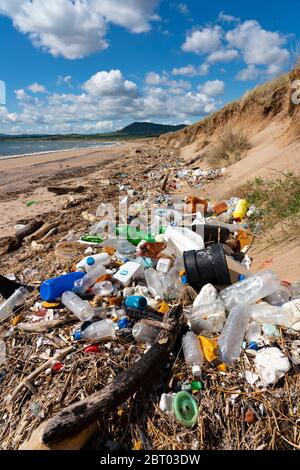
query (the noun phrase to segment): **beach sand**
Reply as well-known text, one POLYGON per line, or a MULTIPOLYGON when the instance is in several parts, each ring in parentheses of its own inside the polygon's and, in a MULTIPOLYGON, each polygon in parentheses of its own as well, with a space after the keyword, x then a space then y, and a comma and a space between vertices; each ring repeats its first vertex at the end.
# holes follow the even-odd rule
POLYGON ((14 227, 17 223, 57 210, 68 202, 70 196, 66 195, 58 196, 48 191, 47 186, 64 186, 91 185, 91 175, 96 179, 101 177, 101 172, 107 164, 126 156, 147 143, 147 141, 139 141, 122 142, 110 147, 77 149, 70 151, 11 158, 0 160, 0 237, 15 234, 14 227), (31 201, 37 201, 29 207, 25 204, 31 201))

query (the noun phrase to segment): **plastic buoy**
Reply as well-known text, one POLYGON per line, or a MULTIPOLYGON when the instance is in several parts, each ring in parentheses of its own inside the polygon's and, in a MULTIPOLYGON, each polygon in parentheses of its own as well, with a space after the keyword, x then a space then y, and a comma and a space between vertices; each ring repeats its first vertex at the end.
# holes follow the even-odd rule
POLYGON ((192 428, 196 424, 198 416, 198 412, 199 412, 197 403, 195 399, 188 392, 182 391, 176 394, 173 401, 172 406, 174 413, 176 418, 179 422, 187 427, 192 428))

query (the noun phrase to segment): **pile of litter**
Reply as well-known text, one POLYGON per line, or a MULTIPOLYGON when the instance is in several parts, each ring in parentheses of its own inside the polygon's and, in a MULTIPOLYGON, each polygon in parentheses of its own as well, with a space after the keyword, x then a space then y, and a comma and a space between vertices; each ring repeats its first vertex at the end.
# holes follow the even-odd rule
POLYGON ((299 382, 300 348, 300 284, 284 282, 272 270, 251 273, 251 259, 247 254, 254 238, 251 217, 259 208, 249 207, 247 200, 237 198, 221 201, 209 201, 199 197, 175 193, 185 181, 195 188, 201 188, 208 181, 222 175, 222 170, 188 170, 178 161, 175 166, 170 163, 157 164, 132 176, 124 169, 99 182, 105 190, 102 202, 88 197, 71 201, 61 219, 48 222, 37 220, 18 225, 15 240, 6 251, 19 250, 13 275, 11 271, 13 254, 6 255, 8 270, 0 279, 0 292, 4 299, 0 309, 0 449, 31 448, 34 432, 42 424, 41 445, 51 446, 85 430, 76 447, 121 449, 255 449, 300 448, 299 382), (82 411, 89 402, 90 408, 82 411), (77 417, 75 411, 81 407, 77 417))

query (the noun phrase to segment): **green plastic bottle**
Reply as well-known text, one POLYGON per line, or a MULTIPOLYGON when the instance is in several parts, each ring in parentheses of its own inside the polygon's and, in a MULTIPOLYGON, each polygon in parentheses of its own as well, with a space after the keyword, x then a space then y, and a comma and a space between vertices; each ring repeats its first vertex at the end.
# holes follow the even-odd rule
POLYGON ((116 234, 125 238, 131 243, 135 246, 136 246, 143 240, 144 240, 151 243, 155 242, 155 237, 151 234, 145 231, 140 230, 135 227, 128 225, 121 225, 116 227, 116 234))
POLYGON ((83 235, 80 240, 91 243, 96 243, 100 244, 104 241, 98 236, 94 235, 90 235, 86 234, 88 235, 83 235))

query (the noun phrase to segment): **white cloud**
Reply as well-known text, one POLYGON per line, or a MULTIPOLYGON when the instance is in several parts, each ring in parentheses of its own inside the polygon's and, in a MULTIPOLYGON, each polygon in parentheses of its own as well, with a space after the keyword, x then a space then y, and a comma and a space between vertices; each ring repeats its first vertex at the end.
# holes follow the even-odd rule
POLYGON ((221 49, 212 53, 208 56, 207 61, 211 63, 222 62, 228 62, 233 60, 239 57, 239 53, 237 50, 233 49, 221 49))
POLYGON ((47 90, 44 86, 44 85, 39 84, 35 82, 36 83, 31 84, 28 88, 32 93, 46 93, 47 91, 47 90))
POLYGON ((70 88, 73 88, 71 82, 72 78, 73 77, 69 75, 65 76, 59 75, 57 79, 57 85, 60 85, 58 86, 65 84, 70 88))
POLYGON ((124 95, 133 96, 137 96, 137 87, 135 83, 124 79, 123 75, 120 70, 112 70, 108 72, 104 71, 99 72, 92 76, 89 80, 84 83, 83 89, 91 95, 102 96, 120 96, 124 95))
POLYGON ((222 45, 221 41, 222 31, 218 25, 213 27, 205 27, 201 29, 193 31, 192 33, 188 34, 184 43, 182 46, 182 50, 186 52, 193 52, 199 54, 211 53, 219 49, 222 45))
POLYGON ((243 69, 236 75, 236 79, 240 81, 245 81, 254 80, 258 78, 260 73, 261 73, 260 69, 258 69, 255 65, 251 64, 246 67, 248 68, 243 69))
POLYGON ((28 97, 28 96, 25 91, 24 89, 17 89, 19 90, 15 90, 15 95, 16 93, 17 100, 22 101, 26 100, 28 97))
POLYGON ((68 59, 77 59, 102 50, 108 47, 108 43, 106 39, 107 25, 111 23, 121 26, 134 33, 148 32, 151 27, 151 21, 159 19, 154 14, 155 9, 161 0, 48 0, 0 0, 0 13, 11 18, 15 27, 24 34, 28 34, 33 44, 49 52, 55 57, 62 56, 68 59))
POLYGON ((4 106, 0 106, 0 123, 12 123, 17 122, 18 119, 17 114, 13 113, 9 113, 6 107, 4 106))
POLYGON ((189 10, 187 5, 183 3, 179 3, 181 4, 178 4, 177 8, 180 13, 184 15, 188 15, 189 14, 189 10))
POLYGON ((184 80, 170 80, 169 75, 165 72, 164 71, 161 75, 156 72, 151 71, 146 74, 145 78, 145 82, 147 85, 154 86, 159 86, 157 85, 165 86, 173 88, 181 88, 186 89, 191 87, 190 83, 184 80))
POLYGON ((208 81, 202 85, 198 86, 199 91, 209 96, 216 96, 224 94, 225 90, 225 84, 223 81, 216 79, 217 80, 208 81))
POLYGON ((209 69, 209 64, 205 63, 204 63, 199 66, 200 67, 196 67, 193 65, 189 65, 178 68, 173 68, 171 73, 175 76, 180 76, 178 75, 185 76, 193 77, 198 76, 205 75, 208 73, 209 69))
POLYGON ((240 18, 235 17, 231 15, 226 14, 222 11, 221 11, 218 17, 218 20, 221 21, 230 23, 231 22, 235 22, 240 21, 240 18))
MULTIPOLYGON (((273 32, 263 29, 257 21, 253 20, 249 20, 239 25, 234 29, 227 32, 226 36, 229 46, 237 48, 241 51, 244 60, 248 67, 248 73, 253 75, 256 66, 262 66, 266 68, 260 71, 269 75, 273 75, 282 71, 288 62, 290 55, 289 51, 283 47, 287 40, 285 36, 277 32, 273 32)), ((246 77, 246 73, 241 75, 246 77)))

